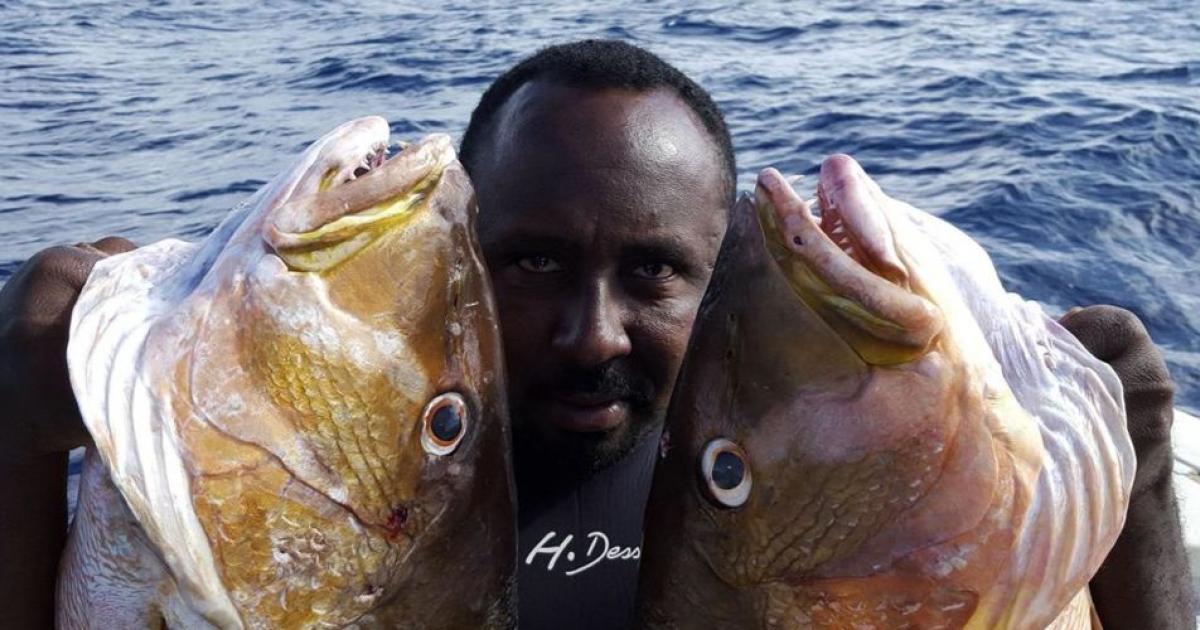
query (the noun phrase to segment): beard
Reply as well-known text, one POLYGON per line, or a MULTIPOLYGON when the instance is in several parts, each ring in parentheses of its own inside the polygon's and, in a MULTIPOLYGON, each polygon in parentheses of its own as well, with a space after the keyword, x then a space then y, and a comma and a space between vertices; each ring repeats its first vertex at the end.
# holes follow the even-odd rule
POLYGON ((553 479, 576 480, 585 479, 623 459, 644 437, 661 427, 665 414, 665 405, 655 405, 655 387, 653 381, 620 359, 591 368, 563 367, 550 383, 540 383, 528 389, 543 396, 570 393, 596 394, 622 401, 628 408, 628 418, 619 425, 606 431, 582 432, 565 430, 532 412, 527 404, 515 404, 512 409, 515 464, 518 476, 543 475, 553 479))

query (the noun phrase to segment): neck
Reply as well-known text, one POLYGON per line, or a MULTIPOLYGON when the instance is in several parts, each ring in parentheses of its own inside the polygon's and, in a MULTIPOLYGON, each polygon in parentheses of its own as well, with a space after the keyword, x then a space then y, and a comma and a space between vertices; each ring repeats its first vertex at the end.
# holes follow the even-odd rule
POLYGON ((634 492, 643 498, 647 492, 657 457, 661 428, 659 424, 634 440, 630 446, 616 455, 599 457, 582 449, 563 449, 537 440, 514 437, 514 473, 522 508, 544 502, 554 503, 566 495, 588 487, 607 486, 634 492))

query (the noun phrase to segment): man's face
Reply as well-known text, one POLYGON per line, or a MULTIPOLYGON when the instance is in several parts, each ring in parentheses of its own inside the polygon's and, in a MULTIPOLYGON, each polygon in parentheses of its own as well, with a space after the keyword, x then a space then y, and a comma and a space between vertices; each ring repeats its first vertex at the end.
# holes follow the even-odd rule
POLYGON ((480 206, 479 234, 494 286, 504 339, 515 438, 522 452, 538 452, 539 459, 583 471, 595 470, 620 457, 643 435, 661 423, 685 351, 692 323, 713 267, 725 227, 729 201, 718 150, 697 116, 672 91, 590 90, 534 81, 519 88, 497 114, 490 149, 472 172, 480 206))

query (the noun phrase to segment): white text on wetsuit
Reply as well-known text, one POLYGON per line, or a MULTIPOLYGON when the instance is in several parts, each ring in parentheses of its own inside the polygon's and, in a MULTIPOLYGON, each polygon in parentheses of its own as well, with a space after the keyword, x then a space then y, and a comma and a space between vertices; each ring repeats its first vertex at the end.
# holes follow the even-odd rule
POLYGON ((539 556, 545 556, 548 571, 553 571, 563 557, 566 561, 563 565, 564 575, 571 576, 584 572, 605 560, 636 560, 640 558, 640 547, 623 547, 610 544, 608 536, 602 532, 594 531, 586 535, 588 543, 586 552, 581 560, 582 564, 575 565, 577 554, 570 547, 575 535, 568 534, 558 543, 553 542, 558 532, 549 531, 525 557, 525 565, 532 565, 539 556))

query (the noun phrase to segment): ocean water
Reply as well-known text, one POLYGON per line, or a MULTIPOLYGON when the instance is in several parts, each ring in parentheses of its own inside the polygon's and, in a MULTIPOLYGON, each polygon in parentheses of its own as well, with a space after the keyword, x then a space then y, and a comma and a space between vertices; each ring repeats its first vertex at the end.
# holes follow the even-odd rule
POLYGON ((949 219, 980 241, 993 257, 1008 288, 1060 312, 1076 304, 1115 303, 1138 313, 1163 349, 1179 387, 1177 405, 1200 410, 1200 5, 1192 0, 974 3, 936 2, 759 2, 737 6, 684 2, 544 3, 264 2, 0 2, 0 283, 39 248, 119 233, 141 244, 169 236, 200 237, 312 140, 341 121, 367 114, 384 114, 398 137, 462 130, 482 90, 504 69, 547 43, 590 37, 620 38, 651 48, 704 84, 723 107, 734 135, 743 187, 766 165, 810 175, 831 152, 852 153, 893 195, 949 219))

